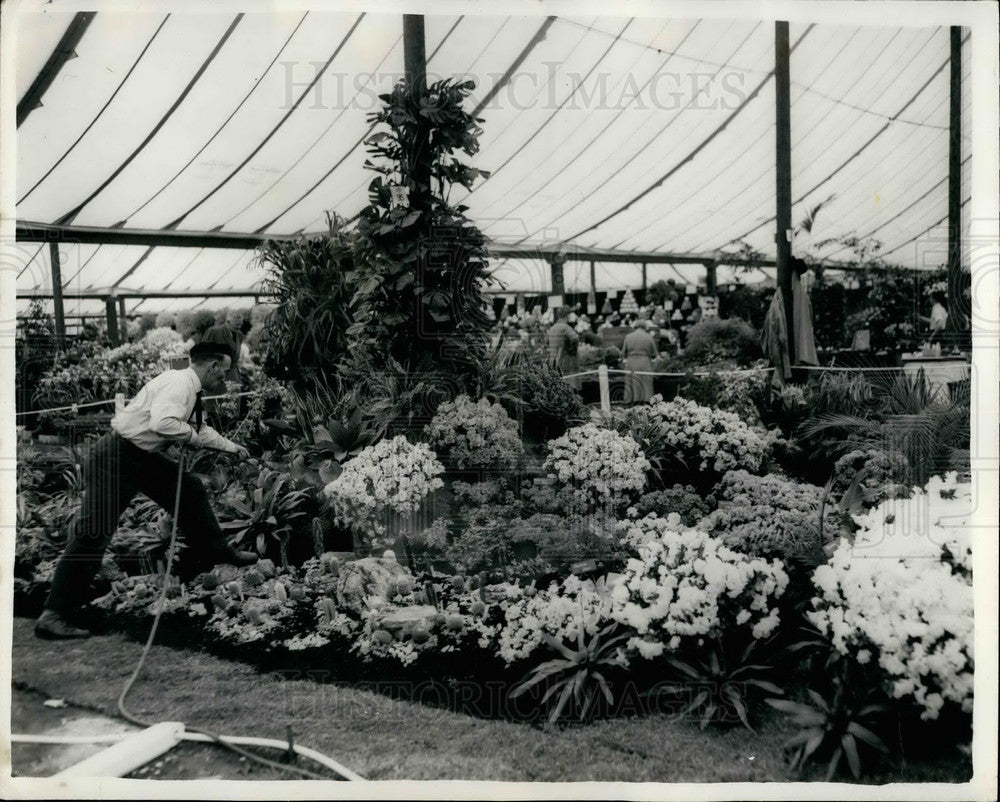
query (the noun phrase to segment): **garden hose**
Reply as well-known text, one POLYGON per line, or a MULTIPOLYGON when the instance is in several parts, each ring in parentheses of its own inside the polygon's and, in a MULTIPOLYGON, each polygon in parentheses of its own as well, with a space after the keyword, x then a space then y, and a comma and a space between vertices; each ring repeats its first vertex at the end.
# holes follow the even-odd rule
MULTIPOLYGON (((301 754, 319 762, 349 780, 364 780, 360 776, 313 750, 300 747, 288 742, 265 739, 223 736, 198 728, 188 728, 185 724, 186 731, 196 737, 185 736, 185 740, 195 740, 216 743, 248 759, 277 770, 290 772, 311 779, 324 780, 323 776, 309 770, 267 759, 240 748, 237 743, 261 746, 272 746, 301 754)), ((178 460, 178 473, 170 540, 161 590, 150 632, 136 667, 123 688, 117 702, 117 710, 123 718, 137 726, 148 728, 153 723, 145 721, 130 713, 125 706, 125 700, 141 671, 153 643, 165 602, 167 590, 176 549, 178 519, 184 463, 183 451, 178 460)))

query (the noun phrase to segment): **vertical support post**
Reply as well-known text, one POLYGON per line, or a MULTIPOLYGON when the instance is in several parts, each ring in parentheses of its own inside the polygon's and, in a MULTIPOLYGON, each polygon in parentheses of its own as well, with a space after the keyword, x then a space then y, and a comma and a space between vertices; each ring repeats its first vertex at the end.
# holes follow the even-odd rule
POLYGON ((423 15, 403 14, 404 66, 406 77, 408 84, 423 84, 426 79, 426 61, 424 19, 423 15))
POLYGON ((58 242, 52 240, 49 244, 50 263, 53 294, 53 304, 56 332, 56 347, 59 351, 64 347, 66 334, 63 295, 63 286, 61 274, 61 259, 58 247, 58 242))
POLYGON ((647 271, 647 265, 644 261, 641 264, 641 288, 645 294, 648 288, 647 271))
POLYGON ((961 93, 962 47, 960 26, 950 26, 950 104, 948 206, 949 211, 947 279, 948 283, 948 314, 947 329, 952 332, 957 332, 963 327, 961 257, 961 138, 962 134, 961 117, 961 93))
POLYGON ((123 296, 118 298, 118 310, 121 342, 124 343, 128 341, 128 322, 126 316, 125 298, 123 296))
POLYGON ((564 271, 564 265, 566 261, 566 255, 561 253, 555 253, 550 259, 551 294, 563 296, 565 292, 564 271))
POLYGON ((106 316, 108 335, 110 339, 112 346, 116 346, 120 345, 120 333, 118 327, 117 305, 115 296, 109 296, 106 300, 106 316))
POLYGON ((776 155, 776 242, 777 282, 783 296, 788 336, 789 361, 794 365, 796 360, 794 349, 794 315, 792 299, 791 264, 791 157, 790 115, 789 22, 776 20, 775 27, 776 155))
POLYGON ((589 263, 589 289, 587 305, 587 315, 597 314, 596 295, 596 286, 595 263, 592 259, 589 263))
POLYGON ((706 273, 706 295, 713 296, 717 294, 717 266, 715 262, 705 263, 706 273))
POLYGON ((609 375, 607 365, 602 363, 598 368, 599 382, 600 405, 603 412, 611 412, 610 398, 609 375))

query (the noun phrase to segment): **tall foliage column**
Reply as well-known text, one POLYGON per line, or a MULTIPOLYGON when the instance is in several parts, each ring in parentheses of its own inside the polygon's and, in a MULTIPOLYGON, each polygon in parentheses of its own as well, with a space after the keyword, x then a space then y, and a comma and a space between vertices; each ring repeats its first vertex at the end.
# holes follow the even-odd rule
POLYGON ((370 158, 365 166, 377 174, 369 186, 369 206, 361 213, 358 228, 361 255, 354 306, 355 325, 349 330, 359 347, 355 366, 361 369, 400 373, 438 388, 440 397, 468 391, 475 383, 485 359, 490 325, 482 289, 487 265, 484 234, 465 216, 466 206, 452 206, 448 199, 450 187, 457 183, 470 189, 477 179, 489 175, 456 159, 458 151, 470 156, 478 152, 479 121, 461 108, 474 83, 445 80, 426 86, 419 80, 397 84, 391 94, 380 96, 385 106, 368 119, 382 128, 365 141, 370 158))

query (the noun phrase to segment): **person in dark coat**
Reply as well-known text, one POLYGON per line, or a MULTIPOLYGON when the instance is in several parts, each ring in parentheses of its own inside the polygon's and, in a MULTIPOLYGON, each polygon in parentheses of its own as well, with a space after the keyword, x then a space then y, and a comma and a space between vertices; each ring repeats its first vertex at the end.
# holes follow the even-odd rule
POLYGON ((226 346, 232 355, 232 363, 225 377, 226 381, 241 382, 241 376, 239 366, 244 335, 241 329, 243 321, 243 317, 241 313, 235 310, 229 310, 225 322, 214 325, 206 330, 201 341, 211 343, 216 343, 226 346))
MULTIPOLYGON (((558 310, 556 322, 549 329, 547 333, 548 356, 550 364, 558 368, 565 375, 575 374, 578 369, 578 359, 577 355, 579 336, 572 326, 567 322, 571 310, 566 307, 562 307, 558 310)), ((579 379, 568 379, 569 383, 576 386, 579 379)))
MULTIPOLYGON (((652 361, 658 353, 655 341, 647 330, 643 321, 637 320, 632 323, 633 329, 624 339, 622 350, 624 370, 647 374, 652 374, 652 361)), ((625 376, 624 403, 646 403, 653 397, 653 375, 640 375, 630 372, 625 376)))

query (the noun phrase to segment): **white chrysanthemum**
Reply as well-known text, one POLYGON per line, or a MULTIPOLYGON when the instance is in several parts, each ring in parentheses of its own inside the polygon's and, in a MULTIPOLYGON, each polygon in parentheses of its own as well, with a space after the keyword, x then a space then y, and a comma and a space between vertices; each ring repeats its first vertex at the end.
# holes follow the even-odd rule
POLYGON ((576 503, 586 507, 602 506, 627 499, 645 486, 646 474, 650 467, 638 444, 630 437, 621 435, 614 431, 590 423, 570 429, 563 436, 548 443, 548 455, 542 467, 576 503))
POLYGON ((651 644, 666 644, 669 649, 677 649, 684 637, 703 636, 738 627, 749 629, 754 638, 766 638, 778 626, 778 612, 774 603, 784 592, 788 578, 780 562, 752 558, 727 548, 714 538, 697 530, 676 531, 663 519, 651 515, 637 521, 624 521, 619 526, 625 536, 638 550, 639 556, 628 561, 623 576, 612 592, 616 603, 612 613, 614 619, 635 629, 647 646, 637 649, 641 655, 659 653, 651 644))
POLYGON ((355 528, 366 534, 383 534, 384 526, 380 519, 385 512, 390 511, 402 516, 409 516, 418 512, 427 496, 436 489, 443 486, 443 481, 437 476, 445 470, 427 444, 412 444, 401 435, 368 447, 344 464, 342 473, 324 488, 324 493, 330 502, 339 524, 355 528))
POLYGON ((813 601, 815 610, 808 614, 812 622, 829 637, 837 650, 864 663, 875 660, 886 676, 894 697, 912 696, 923 708, 922 717, 935 719, 946 701, 957 704, 968 713, 972 707, 974 626, 969 523, 972 511, 971 486, 958 484, 955 473, 935 478, 907 499, 889 499, 856 520, 860 527, 853 544, 843 539, 827 565, 817 567, 812 580, 819 594, 813 601))

